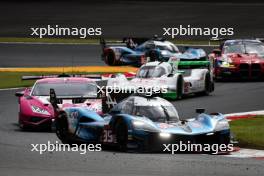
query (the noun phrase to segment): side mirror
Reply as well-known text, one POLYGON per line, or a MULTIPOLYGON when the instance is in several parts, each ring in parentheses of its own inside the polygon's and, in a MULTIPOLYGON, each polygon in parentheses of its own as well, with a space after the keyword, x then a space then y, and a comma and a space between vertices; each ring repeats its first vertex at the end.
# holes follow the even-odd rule
POLYGON ((24 95, 24 91, 20 92, 16 92, 15 95, 17 97, 22 97, 24 95))
POLYGON ((213 51, 213 55, 214 54, 217 56, 221 56, 221 50, 219 49, 214 49, 213 51))
POLYGON ((205 112, 205 109, 201 108, 197 108, 196 111, 196 113, 201 114, 205 112))

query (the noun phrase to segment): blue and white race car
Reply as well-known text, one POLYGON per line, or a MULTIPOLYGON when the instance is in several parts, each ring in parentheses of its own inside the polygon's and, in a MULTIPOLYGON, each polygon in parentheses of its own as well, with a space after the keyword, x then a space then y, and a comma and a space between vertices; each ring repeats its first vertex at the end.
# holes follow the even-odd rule
POLYGON ((154 37, 143 42, 141 39, 139 43, 137 39, 127 38, 123 40, 126 45, 117 44, 113 45, 106 44, 105 40, 101 40, 102 50, 103 48, 102 58, 106 64, 113 66, 114 65, 130 65, 139 67, 149 61, 168 61, 172 56, 184 61, 186 60, 193 61, 206 61, 207 57, 206 53, 203 49, 195 48, 187 48, 182 54, 179 50, 178 47, 171 42, 158 37, 154 37))
POLYGON ((95 143, 103 145, 113 145, 124 151, 131 149, 141 151, 162 151, 164 144, 173 144, 181 142, 186 143, 205 144, 224 144, 228 145, 230 141, 230 132, 229 123, 222 114, 218 113, 208 115, 204 113, 204 109, 198 109, 199 115, 195 118, 187 120, 180 120, 178 113, 174 106, 166 100, 158 97, 135 96, 133 95, 116 104, 109 113, 104 116, 97 115, 97 113, 86 108, 75 107, 71 107, 60 112, 58 112, 58 116, 56 119, 56 134, 63 143, 77 143, 81 142, 88 143, 95 143))

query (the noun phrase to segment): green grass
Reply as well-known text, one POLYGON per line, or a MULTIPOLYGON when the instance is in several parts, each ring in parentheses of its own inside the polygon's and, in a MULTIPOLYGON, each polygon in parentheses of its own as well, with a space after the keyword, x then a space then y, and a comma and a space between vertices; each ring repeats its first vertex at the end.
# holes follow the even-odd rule
MULTIPOLYGON (((72 43, 91 44, 99 44, 99 39, 94 38, 84 39, 79 39, 59 38, 24 38, 6 37, 0 37, 0 42, 28 42, 39 43, 37 42, 46 43, 72 43)), ((208 45, 209 43, 209 39, 207 40, 183 40, 173 39, 172 42, 176 44, 193 45, 208 45)), ((219 42, 217 41, 210 41, 211 45, 219 45, 219 42)), ((107 41, 119 41, 122 39, 107 39, 107 41)))
MULTIPOLYGON (((27 73, 11 72, 0 72, 0 88, 6 88, 23 87, 27 87, 31 86, 35 82, 34 80, 26 81, 22 81, 21 78, 24 75, 32 75, 32 73, 27 73)), ((38 74, 33 74, 36 75, 38 74)))
MULTIPOLYGON (((62 74, 60 73, 55 73, 57 72, 51 73, 46 73, 40 72, 42 73, 36 72, 28 72, 30 73, 24 72, 0 72, 0 89, 7 88, 25 87, 29 87, 33 85, 36 80, 21 80, 22 76, 28 76, 47 75, 58 74, 62 74)), ((80 72, 76 73, 68 73, 71 74, 101 74, 99 73, 85 73, 80 72)))
POLYGON ((231 130, 234 133, 235 137, 235 138, 239 143, 238 145, 241 147, 259 149, 264 149, 264 116, 257 116, 253 118, 252 118, 236 120, 230 122, 231 130))

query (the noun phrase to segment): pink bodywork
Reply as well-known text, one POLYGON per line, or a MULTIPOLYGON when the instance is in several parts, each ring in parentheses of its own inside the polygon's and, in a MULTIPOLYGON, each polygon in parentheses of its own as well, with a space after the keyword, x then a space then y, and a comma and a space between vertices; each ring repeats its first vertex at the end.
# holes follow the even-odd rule
MULTIPOLYGON (((20 97, 19 98, 19 119, 20 125, 28 126, 32 127, 36 127, 44 125, 51 125, 52 120, 56 117, 55 116, 54 110, 52 106, 48 101, 45 103, 39 99, 42 97, 33 96, 29 95, 31 94, 31 89, 27 87, 24 91, 24 95, 20 97), (48 114, 44 114, 36 113, 32 111, 31 106, 35 106, 45 110, 49 113, 48 114)), ((102 114, 102 101, 103 100, 94 98, 95 99, 88 99, 83 103, 77 104, 73 104, 69 102, 69 101, 58 106, 62 109, 70 107, 87 107, 87 108, 95 111, 99 114, 102 114)), ((75 82, 86 83, 95 83, 93 79, 85 78, 71 77, 67 77, 69 78, 46 78, 38 80, 37 80, 35 84, 38 83, 58 83, 67 81, 67 82, 71 83, 75 82)))

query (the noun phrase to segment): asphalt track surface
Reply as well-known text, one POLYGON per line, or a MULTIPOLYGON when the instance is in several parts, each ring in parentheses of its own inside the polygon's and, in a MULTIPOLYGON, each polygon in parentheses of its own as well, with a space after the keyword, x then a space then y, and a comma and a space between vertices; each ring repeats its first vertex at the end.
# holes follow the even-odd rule
POLYGON ((0 44, 0 67, 35 67, 58 66, 72 66, 101 65, 105 65, 100 56, 101 52, 101 49, 99 45, 58 45, 36 44, 0 44))
MULTIPOLYGON (((22 2, 0 1, 0 37, 32 37, 30 27, 44 27, 48 25, 59 25, 62 27, 101 27, 103 31, 104 36, 112 38, 128 36, 146 37, 155 35, 153 34, 163 35, 163 27, 178 27, 181 23, 184 27, 190 24, 193 27, 208 27, 212 28, 217 27, 233 27, 235 35, 231 37, 263 37, 264 21, 263 11, 264 3, 192 3, 169 1, 127 1, 123 0, 111 1, 107 0, 91 1, 80 1, 28 1, 22 2)), ((184 38, 203 38, 208 39, 208 37, 195 36, 185 36, 184 38)))
MULTIPOLYGON (((101 53, 102 53, 100 45, 82 44, 83 45, 67 44, 6 44, 0 43, 0 67, 35 67, 58 66, 84 66, 88 65, 92 66, 101 65, 106 65, 101 59, 101 53)), ((200 47, 205 49, 208 53, 212 50, 212 47, 200 47)), ((179 47, 180 51, 183 47, 179 47)))

